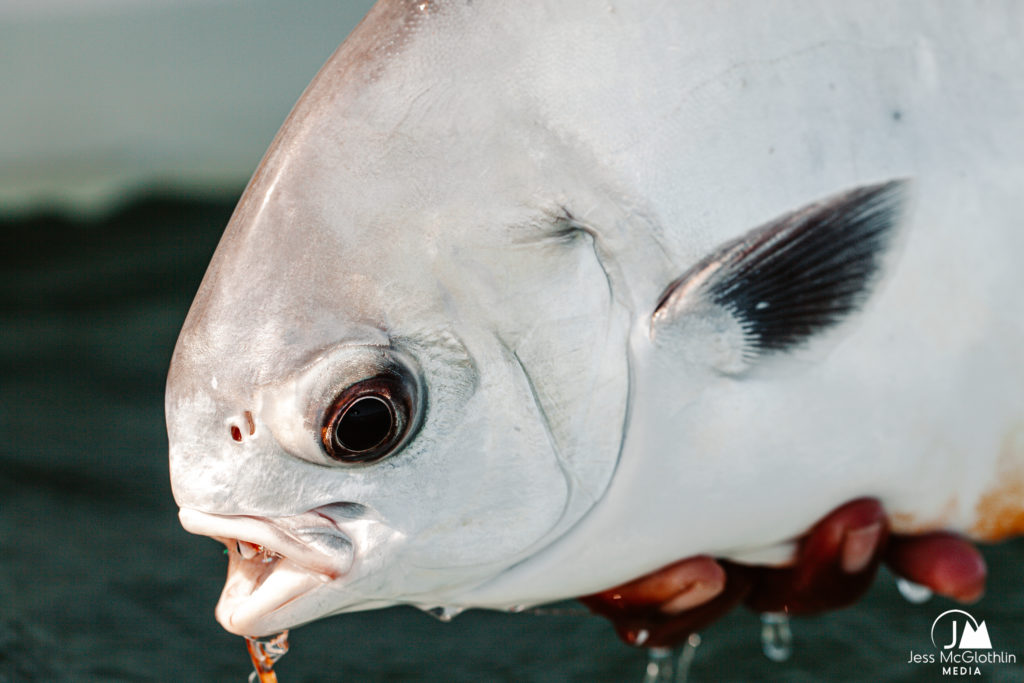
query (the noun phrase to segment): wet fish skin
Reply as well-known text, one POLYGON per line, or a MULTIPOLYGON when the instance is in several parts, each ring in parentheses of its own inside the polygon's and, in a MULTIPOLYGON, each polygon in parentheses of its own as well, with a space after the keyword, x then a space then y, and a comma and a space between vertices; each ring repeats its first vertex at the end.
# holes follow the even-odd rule
MULTIPOLYGON (((1024 77, 1018 37, 1024 14, 1015 3, 995 4, 989 12, 923 3, 860 3, 856 5, 560 2, 381 2, 324 67, 287 119, 236 209, 182 330, 168 377, 167 410, 172 485, 186 528, 229 540, 252 526, 291 528, 287 520, 319 510, 323 534, 303 523, 311 537, 349 538, 338 575, 288 559, 287 605, 275 606, 273 583, 240 614, 217 613, 228 630, 257 636, 333 613, 394 604, 508 607, 594 592, 693 553, 784 563, 791 539, 845 499, 876 495, 892 513, 898 531, 950 528, 990 539, 1024 529, 989 522, 1019 514, 1022 502, 999 497, 1024 461, 1024 325, 1020 301, 1024 162, 1024 77), (879 243, 863 252, 873 265, 855 278, 837 260, 828 301, 851 300, 823 324, 808 326, 796 304, 781 316, 777 347, 762 353, 758 301, 738 302, 768 279, 733 277, 738 289, 702 290, 709 263, 745 269, 752 261, 726 249, 743 236, 793 240, 793 217, 840 206, 843 228, 866 206, 857 197, 890 186, 879 243), (374 463, 339 464, 325 453, 320 429, 339 392, 386 370, 423 387, 421 426, 400 450, 374 463)), ((776 274, 768 290, 788 301, 807 302, 815 287, 776 274)), ((829 238, 801 253, 805 263, 829 263, 829 238)), ((863 239, 836 248, 851 259, 863 239)))

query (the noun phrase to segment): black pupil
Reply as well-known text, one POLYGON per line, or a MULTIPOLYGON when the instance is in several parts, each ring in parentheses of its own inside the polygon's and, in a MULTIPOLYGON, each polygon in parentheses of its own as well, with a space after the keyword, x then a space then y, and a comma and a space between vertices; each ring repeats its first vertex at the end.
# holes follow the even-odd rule
POLYGON ((367 451, 381 444, 388 436, 392 428, 392 415, 386 403, 379 398, 371 397, 363 397, 354 402, 338 422, 335 432, 337 441, 347 450, 355 452, 367 451))

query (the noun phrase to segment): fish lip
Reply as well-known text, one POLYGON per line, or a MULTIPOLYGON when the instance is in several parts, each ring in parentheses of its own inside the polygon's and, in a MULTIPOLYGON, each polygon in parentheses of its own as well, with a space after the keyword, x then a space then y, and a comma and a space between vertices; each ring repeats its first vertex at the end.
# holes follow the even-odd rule
POLYGON ((184 529, 190 533, 212 537, 228 545, 231 541, 243 541, 264 548, 330 580, 336 579, 350 570, 355 553, 354 541, 331 518, 314 510, 298 515, 270 519, 249 515, 224 515, 208 513, 190 508, 181 508, 179 518, 184 529), (336 552, 332 554, 321 548, 326 547, 336 552))
POLYGON ((348 574, 354 561, 355 549, 352 539, 340 529, 331 517, 315 509, 299 515, 271 519, 247 515, 219 515, 183 507, 178 514, 183 527, 191 533, 208 536, 225 544, 229 558, 228 573, 215 613, 218 620, 227 631, 240 635, 259 636, 296 625, 286 620, 303 621, 289 616, 301 609, 300 601, 304 602, 319 588, 348 574))

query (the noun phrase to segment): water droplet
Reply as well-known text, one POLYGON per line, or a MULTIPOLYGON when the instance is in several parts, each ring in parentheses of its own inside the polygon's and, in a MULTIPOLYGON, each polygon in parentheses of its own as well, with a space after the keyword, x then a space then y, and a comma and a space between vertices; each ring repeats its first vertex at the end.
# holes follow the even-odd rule
POLYGON ((701 645, 702 640, 699 634, 693 633, 688 638, 678 659, 676 677, 675 683, 687 683, 689 679, 689 675, 692 664, 695 658, 697 649, 701 645))
POLYGON ((643 683, 686 683, 689 679, 689 673, 698 648, 701 642, 701 637, 697 634, 691 634, 681 648, 657 647, 647 649, 647 661, 643 683))
POLYGON ((928 587, 909 581, 903 578, 897 578, 897 587, 901 595, 909 602, 913 604, 922 604, 928 601, 932 597, 933 593, 928 587))
POLYGON ((781 613, 766 613, 761 615, 761 637, 762 651, 767 658, 775 662, 783 662, 789 659, 793 650, 791 629, 788 615, 781 613))
POLYGON ((647 661, 643 683, 673 683, 675 676, 675 654, 672 648, 664 647, 655 647, 647 649, 647 661))
POLYGON ((428 614, 443 622, 447 623, 451 621, 457 616, 463 612, 465 608, 446 606, 439 606, 423 610, 428 614))

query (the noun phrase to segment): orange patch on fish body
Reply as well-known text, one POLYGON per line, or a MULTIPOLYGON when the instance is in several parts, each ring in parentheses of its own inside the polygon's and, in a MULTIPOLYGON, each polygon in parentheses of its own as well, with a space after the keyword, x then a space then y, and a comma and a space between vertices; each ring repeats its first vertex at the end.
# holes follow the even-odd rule
POLYGON ((976 508, 977 520, 971 530, 972 536, 989 541, 1000 541, 1015 535, 1024 534, 1024 420, 1009 431, 1003 442, 998 462, 997 484, 980 497, 976 508))

